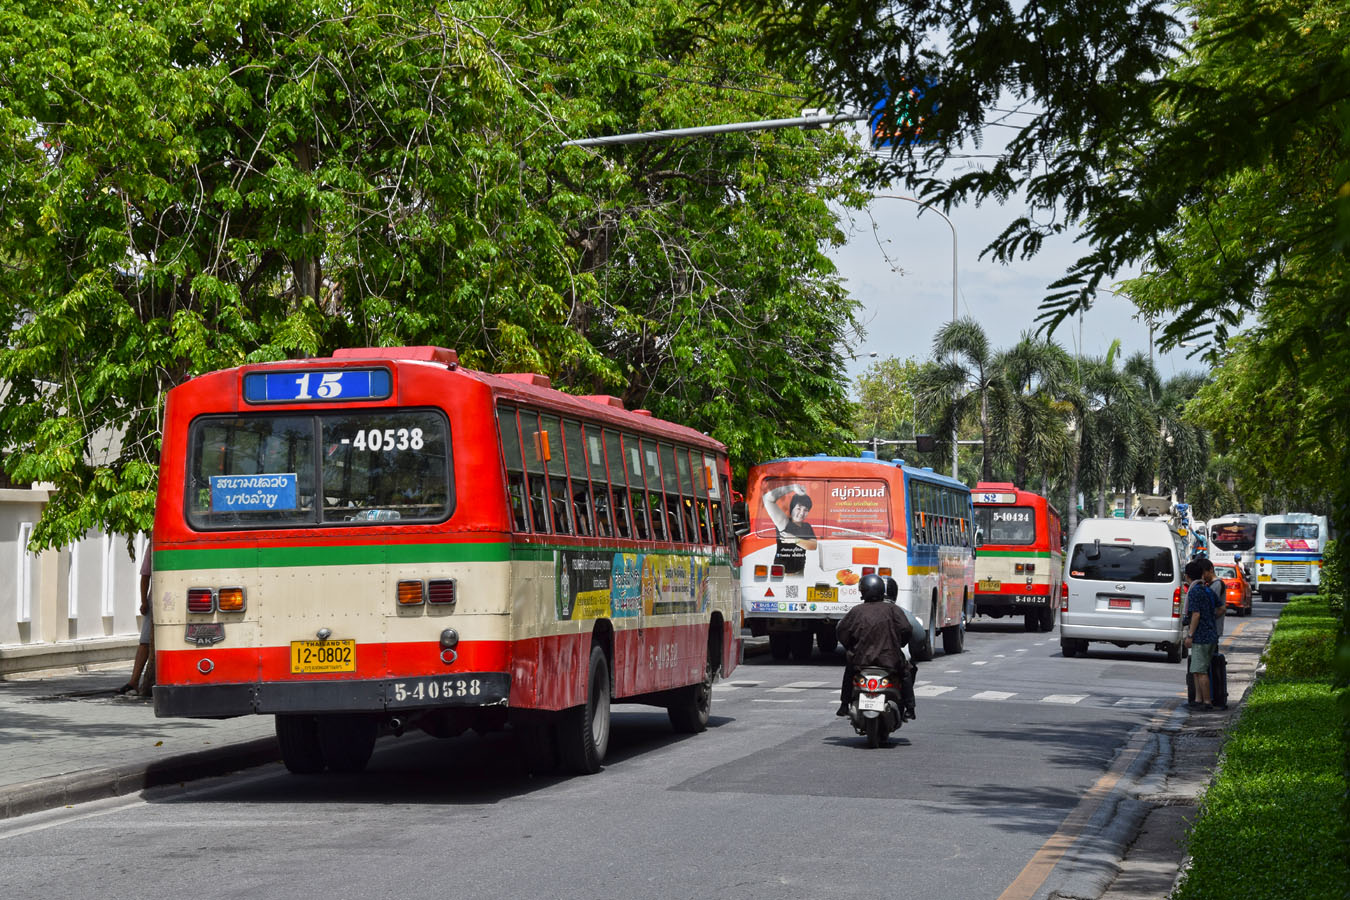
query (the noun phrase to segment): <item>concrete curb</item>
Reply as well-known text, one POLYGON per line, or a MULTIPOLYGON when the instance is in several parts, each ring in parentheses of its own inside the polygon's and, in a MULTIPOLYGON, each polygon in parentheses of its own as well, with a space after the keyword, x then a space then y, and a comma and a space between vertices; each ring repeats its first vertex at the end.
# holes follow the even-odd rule
POLYGON ((215 776, 280 760, 280 751, 275 737, 267 737, 150 762, 84 770, 16 784, 0 789, 0 820, 59 807, 134 793, 145 789, 215 776))

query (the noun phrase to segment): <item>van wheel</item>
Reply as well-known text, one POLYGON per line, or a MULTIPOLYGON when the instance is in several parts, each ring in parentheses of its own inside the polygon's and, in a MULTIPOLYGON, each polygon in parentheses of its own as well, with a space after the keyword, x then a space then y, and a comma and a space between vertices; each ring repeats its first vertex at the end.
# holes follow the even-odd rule
POLYGON ((1061 638, 1061 650, 1064 657, 1068 658, 1072 658, 1078 653, 1077 641, 1061 638))
POLYGON ((1182 658, 1182 645, 1179 643, 1169 643, 1167 646, 1167 661, 1173 664, 1181 662, 1182 658))

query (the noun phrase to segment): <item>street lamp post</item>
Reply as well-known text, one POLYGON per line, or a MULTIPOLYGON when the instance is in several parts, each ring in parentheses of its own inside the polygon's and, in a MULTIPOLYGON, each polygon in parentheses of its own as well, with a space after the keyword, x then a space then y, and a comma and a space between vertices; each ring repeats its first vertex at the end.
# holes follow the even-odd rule
MULTIPOLYGON (((958 302, 957 232, 953 223, 942 211, 916 198, 902 195, 887 195, 879 194, 874 196, 878 199, 892 199, 901 200, 913 203, 919 206, 919 217, 926 210, 932 210, 946 222, 951 230, 953 247, 952 256, 952 323, 956 321, 959 315, 958 302)), ((954 426, 952 436, 952 479, 958 479, 958 436, 954 426)))

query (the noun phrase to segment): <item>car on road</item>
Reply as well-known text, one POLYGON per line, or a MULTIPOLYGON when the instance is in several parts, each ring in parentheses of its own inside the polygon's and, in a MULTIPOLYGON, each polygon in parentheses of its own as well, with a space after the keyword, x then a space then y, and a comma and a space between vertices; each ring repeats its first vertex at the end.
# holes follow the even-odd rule
POLYGON ((1065 568, 1065 592, 1060 615, 1060 645, 1065 658, 1086 653, 1089 642, 1106 642, 1121 647, 1146 643, 1167 654, 1168 662, 1179 663, 1184 655, 1182 556, 1185 539, 1161 518, 1114 519, 1096 518, 1081 521, 1075 530, 1065 568))
POLYGON ((1224 583, 1224 597, 1227 607, 1239 616, 1249 616, 1252 611, 1252 590, 1250 582, 1246 579, 1245 572, 1240 564, 1215 564, 1216 579, 1224 583))

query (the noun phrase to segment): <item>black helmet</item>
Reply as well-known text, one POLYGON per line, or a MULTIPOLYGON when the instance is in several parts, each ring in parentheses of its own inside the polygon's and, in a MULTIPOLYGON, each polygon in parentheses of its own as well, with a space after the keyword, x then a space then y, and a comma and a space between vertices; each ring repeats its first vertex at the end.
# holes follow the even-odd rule
POLYGON ((884 578, 886 587, 885 592, 885 599, 893 602, 897 600, 898 596, 898 582, 892 577, 887 576, 884 578))
POLYGON ((866 602, 880 601, 884 599, 886 590, 885 582, 879 575, 869 574, 862 577, 859 583, 859 588, 862 599, 866 602))

